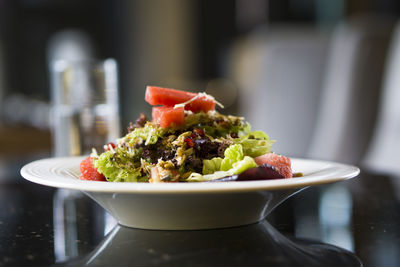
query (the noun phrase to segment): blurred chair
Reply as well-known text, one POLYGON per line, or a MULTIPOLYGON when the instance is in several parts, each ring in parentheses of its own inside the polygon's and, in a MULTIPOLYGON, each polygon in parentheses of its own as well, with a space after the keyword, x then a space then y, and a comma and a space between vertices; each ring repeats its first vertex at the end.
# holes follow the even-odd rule
POLYGON ((380 102, 379 109, 379 113, 377 126, 375 129, 371 144, 369 148, 363 163, 367 169, 377 172, 399 176, 400 172, 400 159, 399 155, 400 147, 400 65, 400 22, 398 22, 394 32, 393 38, 391 44, 386 71, 383 90, 383 96, 380 102))
POLYGON ((365 153, 375 125, 379 97, 384 66, 388 47, 394 23, 393 19, 374 17, 358 17, 339 25, 333 35, 326 72, 321 92, 320 107, 308 155, 309 157, 355 164, 359 163, 365 153))
POLYGON ((0 38, 0 126, 1 128, 2 121, 3 117, 2 119, 3 114, 2 113, 2 109, 4 98, 5 93, 6 89, 5 78, 5 71, 4 54, 2 45, 2 41, 0 38))
POLYGON ((239 114, 244 116, 251 123, 252 128, 266 131, 272 139, 278 140, 273 149, 278 153, 295 156, 304 156, 308 150, 317 114, 318 102, 328 45, 328 35, 318 31, 314 28, 305 26, 301 27, 293 26, 273 26, 260 28, 234 47, 231 59, 232 73, 233 78, 239 87, 239 114))

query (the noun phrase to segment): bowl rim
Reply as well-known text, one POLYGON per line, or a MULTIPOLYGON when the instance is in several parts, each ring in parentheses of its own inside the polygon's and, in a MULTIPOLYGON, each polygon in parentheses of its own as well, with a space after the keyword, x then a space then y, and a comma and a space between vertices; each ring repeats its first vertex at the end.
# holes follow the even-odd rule
POLYGON ((305 166, 308 168, 303 177, 270 180, 252 181, 216 182, 170 183, 165 183, 153 184, 149 183, 117 182, 88 181, 79 179, 79 164, 86 156, 79 156, 77 157, 65 157, 47 158, 34 161, 23 166, 20 172, 25 179, 35 183, 47 186, 93 192, 124 193, 147 194, 151 193, 160 194, 178 194, 201 193, 221 193, 244 192, 277 190, 306 187, 331 183, 356 177, 360 173, 360 169, 356 166, 333 162, 309 159, 291 158, 292 163, 296 172, 301 172, 301 168, 305 166))
POLYGON ((73 189, 84 191, 117 193, 134 193, 138 194, 145 193, 172 194, 199 193, 221 193, 240 192, 263 191, 306 187, 316 185, 331 183, 356 177, 360 172, 359 168, 355 166, 333 162, 308 159, 291 158, 293 166, 297 166, 297 171, 301 171, 301 167, 308 166, 308 170, 303 177, 294 178, 256 181, 215 182, 211 183, 204 182, 182 183, 162 183, 158 184, 126 182, 124 183, 115 183, 96 181, 87 181, 78 179, 79 173, 79 163, 86 157, 73 157, 49 158, 34 161, 24 166, 21 170, 21 175, 26 179, 32 182, 43 185, 60 188, 73 189))

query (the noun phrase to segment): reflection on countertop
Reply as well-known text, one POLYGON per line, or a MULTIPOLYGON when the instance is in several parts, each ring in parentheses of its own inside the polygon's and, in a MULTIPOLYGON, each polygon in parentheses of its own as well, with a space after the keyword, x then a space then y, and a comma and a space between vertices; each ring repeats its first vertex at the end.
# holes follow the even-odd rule
POLYGON ((144 266, 242 266, 246 263, 251 263, 251 266, 360 266, 362 264, 354 254, 343 249, 333 246, 311 241, 291 239, 284 236, 266 221, 246 226, 215 230, 183 231, 158 231, 135 229, 117 225, 96 248, 93 252, 82 258, 73 260, 57 266, 75 266, 79 265, 92 266, 110 266, 114 264, 121 266, 131 266, 133 259, 136 265, 144 266))
POLYGON ((392 178, 369 174, 362 172, 360 176, 351 180, 324 186, 311 187, 294 196, 286 201, 268 216, 266 221, 256 224, 240 227, 216 230, 196 231, 151 231, 115 226, 115 222, 93 201, 81 193, 72 191, 61 191, 27 182, 18 177, 19 183, 1 183, 0 192, 0 266, 77 266, 85 264, 92 266, 109 266, 111 262, 120 266, 122 262, 150 266, 160 265, 165 266, 220 266, 225 265, 240 266, 246 265, 256 266, 269 264, 275 266, 313 266, 313 260, 318 259, 319 267, 323 261, 323 266, 360 266, 359 259, 364 266, 399 266, 400 262, 399 250, 400 246, 400 213, 399 200, 395 194, 397 187, 392 178))

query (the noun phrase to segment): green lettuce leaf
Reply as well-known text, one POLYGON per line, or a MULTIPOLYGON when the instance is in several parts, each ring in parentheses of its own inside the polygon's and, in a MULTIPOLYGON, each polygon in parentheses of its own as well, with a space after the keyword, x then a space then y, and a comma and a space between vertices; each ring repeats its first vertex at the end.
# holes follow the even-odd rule
POLYGON ((155 144, 158 140, 161 137, 165 134, 165 130, 159 127, 158 127, 151 123, 147 123, 144 127, 135 129, 124 137, 124 141, 129 144, 133 145, 139 142, 144 142, 145 145, 148 145, 155 144))
POLYGON ((245 156, 242 160, 233 164, 233 168, 230 171, 234 174, 239 174, 243 172, 248 169, 253 168, 258 166, 254 160, 254 159, 248 156, 245 156))
POLYGON ((223 159, 219 157, 216 157, 209 160, 203 160, 203 165, 202 174, 207 175, 207 174, 211 174, 215 172, 220 170, 223 159))
POLYGON ((192 173, 187 180, 189 182, 201 182, 213 180, 237 174, 239 174, 248 169, 253 168, 258 166, 252 158, 248 156, 245 156, 242 160, 234 163, 232 168, 226 171, 217 171, 211 174, 203 175, 202 175, 198 173, 192 173))
POLYGON ((225 150, 224 155, 224 159, 222 160, 220 170, 222 171, 226 171, 232 168, 233 164, 243 159, 244 155, 243 154, 243 150, 242 145, 238 144, 234 144, 232 145, 231 145, 225 150))
POLYGON ((239 144, 241 145, 243 149, 243 153, 245 156, 256 157, 271 152, 271 147, 275 141, 274 140, 270 140, 268 135, 262 131, 252 131, 247 134, 242 136, 238 138, 233 139, 234 144, 239 144))
POLYGON ((132 156, 125 153, 115 153, 110 151, 106 151, 100 155, 97 159, 94 159, 94 166, 98 172, 104 175, 108 181, 113 182, 138 182, 143 180, 141 176, 140 166, 136 167, 133 163, 132 156))
POLYGON ((185 117, 185 124, 180 128, 184 129, 188 129, 192 127, 199 127, 205 130, 207 134, 213 137, 219 137, 234 133, 240 135, 244 134, 248 132, 250 128, 249 124, 243 122, 243 118, 235 116, 228 116, 222 115, 217 112, 213 111, 209 111, 208 113, 201 112, 190 115, 185 117), (224 123, 216 123, 216 121, 221 121, 224 123))
POLYGON ((205 175, 204 175, 197 173, 192 173, 186 181, 191 182, 203 182, 217 179, 225 177, 231 175, 229 171, 218 171, 211 174, 205 175))

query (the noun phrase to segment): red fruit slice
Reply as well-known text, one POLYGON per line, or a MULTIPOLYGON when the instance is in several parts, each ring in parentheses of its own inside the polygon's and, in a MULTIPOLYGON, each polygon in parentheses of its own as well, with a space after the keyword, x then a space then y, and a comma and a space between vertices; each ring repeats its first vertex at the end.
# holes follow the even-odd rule
POLYGON ((173 107, 169 107, 162 106, 158 107, 153 107, 152 112, 153 121, 159 124, 163 128, 171 127, 175 125, 176 126, 178 126, 184 124, 184 108, 178 108, 174 109, 173 107))
POLYGON ((81 172, 80 179, 84 180, 101 181, 106 181, 105 176, 97 172, 96 168, 94 168, 93 163, 93 158, 89 157, 85 158, 80 164, 80 170, 81 172))
POLYGON ((110 151, 108 150, 112 149, 116 148, 116 145, 113 143, 112 142, 108 143, 103 147, 105 151, 110 151))
POLYGON ((289 158, 284 156, 272 153, 268 153, 261 156, 254 158, 254 159, 257 164, 257 165, 268 164, 277 168, 278 168, 280 174, 281 174, 286 178, 290 178, 293 176, 291 166, 291 162, 289 158))
POLYGON ((185 109, 196 113, 201 111, 206 112, 210 110, 214 110, 216 104, 215 100, 211 97, 209 97, 195 93, 178 90, 174 89, 157 87, 153 86, 147 86, 145 95, 145 99, 149 104, 154 105, 161 105, 168 106, 172 107, 178 104, 184 103, 196 97, 197 95, 197 98, 185 105, 185 109))

